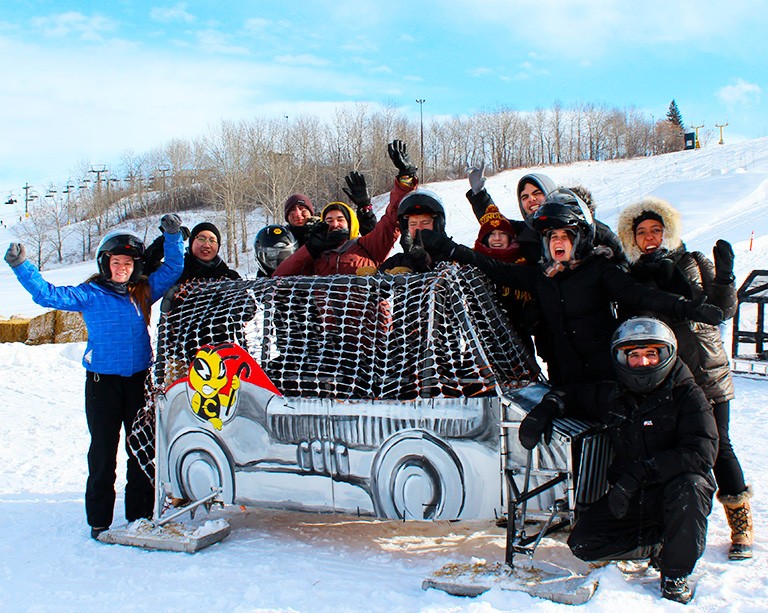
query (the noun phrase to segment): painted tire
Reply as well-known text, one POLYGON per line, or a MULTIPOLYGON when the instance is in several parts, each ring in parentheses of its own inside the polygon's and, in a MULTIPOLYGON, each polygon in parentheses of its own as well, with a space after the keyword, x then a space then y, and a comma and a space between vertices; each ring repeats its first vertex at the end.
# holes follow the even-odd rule
POLYGON ((453 450, 442 440, 427 432, 418 430, 399 433, 388 439, 378 452, 372 468, 371 487, 376 513, 381 517, 403 519, 457 519, 463 508, 465 496, 464 477, 461 463, 453 450))
POLYGON ((216 440, 208 434, 201 432, 187 432, 175 439, 169 449, 168 460, 174 492, 179 492, 182 497, 194 501, 202 498, 211 493, 212 488, 222 488, 222 501, 231 504, 234 500, 234 477, 231 463, 228 456, 216 440))

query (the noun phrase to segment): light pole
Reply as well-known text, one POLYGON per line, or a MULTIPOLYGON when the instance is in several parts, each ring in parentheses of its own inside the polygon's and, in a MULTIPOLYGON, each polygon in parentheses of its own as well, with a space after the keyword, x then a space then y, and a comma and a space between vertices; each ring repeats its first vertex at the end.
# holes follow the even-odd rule
POLYGON ((424 170, 424 143, 423 120, 423 104, 425 101, 425 99, 416 99, 416 101, 420 107, 420 167, 422 171, 422 178, 426 179, 426 174, 424 170))

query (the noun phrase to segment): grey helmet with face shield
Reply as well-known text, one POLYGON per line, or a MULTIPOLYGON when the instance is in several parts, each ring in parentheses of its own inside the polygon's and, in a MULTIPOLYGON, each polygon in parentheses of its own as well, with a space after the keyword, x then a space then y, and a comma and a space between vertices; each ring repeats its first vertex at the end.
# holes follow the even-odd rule
POLYGON ((572 259, 583 259, 592 249, 595 236, 595 223, 589 208, 571 189, 559 188, 549 194, 540 208, 536 211, 531 219, 530 225, 541 234, 542 240, 543 254, 546 260, 552 259, 549 249, 549 235, 552 230, 561 229, 567 230, 571 236, 573 244, 572 259))
POLYGON ((97 249, 96 258, 99 271, 105 279, 111 280, 110 257, 114 255, 126 255, 132 257, 134 265, 133 271, 127 283, 136 283, 140 279, 143 269, 143 257, 145 250, 144 243, 138 235, 128 230, 117 230, 109 233, 103 237, 97 249))
POLYGON ((660 320, 650 317, 633 317, 622 323, 614 333, 611 344, 612 361, 619 381, 632 391, 640 393, 648 393, 657 387, 664 381, 674 365, 677 357, 677 340, 672 330, 660 320), (632 349, 655 347, 659 353, 659 363, 653 366, 629 367, 627 356, 632 349))
POLYGON ((262 228, 257 234, 254 240, 254 249, 257 265, 263 274, 270 276, 282 262, 295 252, 297 248, 297 242, 292 234, 286 227, 272 224, 262 228))

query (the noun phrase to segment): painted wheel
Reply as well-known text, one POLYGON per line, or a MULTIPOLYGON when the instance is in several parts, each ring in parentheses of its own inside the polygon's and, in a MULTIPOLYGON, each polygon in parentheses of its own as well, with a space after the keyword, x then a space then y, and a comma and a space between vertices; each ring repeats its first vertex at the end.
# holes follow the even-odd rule
POLYGON ((198 500, 210 494, 213 488, 222 488, 222 500, 226 503, 232 503, 234 499, 234 477, 231 463, 228 456, 216 440, 208 434, 201 432, 187 432, 176 438, 170 446, 168 457, 173 489, 179 492, 182 497, 193 501, 198 500))
POLYGON ((371 489, 377 514, 382 517, 404 519, 457 519, 461 513, 465 499, 464 476, 460 461, 453 450, 442 440, 427 432, 421 431, 400 432, 388 440, 379 451, 373 465, 371 480, 371 489))

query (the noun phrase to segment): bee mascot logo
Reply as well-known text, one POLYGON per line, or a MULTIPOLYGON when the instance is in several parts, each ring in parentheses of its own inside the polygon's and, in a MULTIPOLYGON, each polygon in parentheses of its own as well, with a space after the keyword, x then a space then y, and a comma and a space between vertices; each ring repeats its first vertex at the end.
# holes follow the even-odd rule
POLYGON ((209 422, 216 430, 221 430, 224 422, 233 416, 239 396, 239 391, 244 380, 265 388, 277 394, 280 394, 268 377, 248 353, 239 346, 228 343, 214 346, 207 345, 200 348, 196 354, 189 369, 188 388, 191 395, 191 408, 198 417, 209 422))

